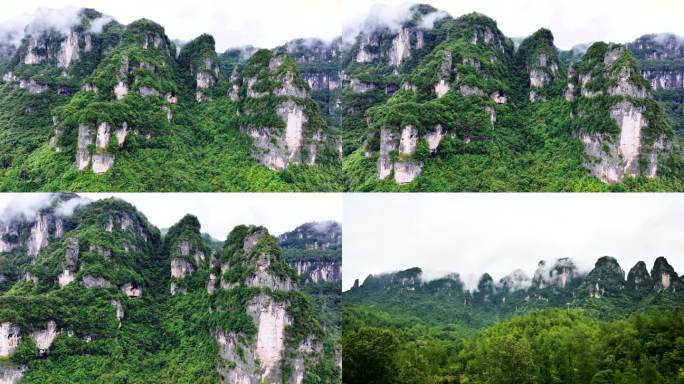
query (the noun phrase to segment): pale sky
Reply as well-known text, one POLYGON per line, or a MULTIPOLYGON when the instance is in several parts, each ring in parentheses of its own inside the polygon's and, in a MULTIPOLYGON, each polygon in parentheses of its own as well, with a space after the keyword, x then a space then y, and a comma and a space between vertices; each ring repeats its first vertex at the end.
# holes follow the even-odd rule
POLYGON ((343 198, 344 214, 343 235, 343 289, 349 289, 356 278, 362 282, 367 275, 416 267, 422 267, 428 278, 443 276, 446 272, 459 272, 468 284, 475 284, 481 273, 488 272, 496 281, 519 267, 531 276, 539 261, 571 257, 581 270, 588 271, 602 255, 614 256, 626 273, 639 260, 646 262, 649 273, 657 256, 665 256, 679 275, 684 274, 684 194, 459 194, 433 194, 345 194, 343 198))
MULTIPOLYGON (((29 19, 26 14, 33 14, 38 7, 60 8, 70 6, 95 8, 125 24, 144 16, 163 25, 171 39, 189 40, 203 33, 210 33, 216 38, 218 52, 230 47, 248 45, 271 48, 298 37, 318 37, 328 40, 342 33, 342 26, 367 14, 374 2, 366 0, 253 0, 247 1, 185 0, 150 1, 132 0, 3 0, 1 20, 29 19)), ((527 36, 543 26, 551 29, 556 38, 556 45, 567 50, 577 44, 601 40, 625 43, 647 33, 672 32, 684 36, 684 24, 681 20, 684 13, 684 0, 633 0, 611 1, 582 0, 426 0, 424 1, 455 16, 474 11, 486 14, 496 20, 501 30, 509 37, 527 36)), ((404 0, 383 0, 376 3, 397 6, 408 3, 404 0)))
MULTIPOLYGON (((197 216, 202 226, 202 232, 206 232, 219 240, 225 240, 229 231, 239 224, 252 224, 265 226, 270 233, 277 236, 305 222, 331 220, 341 222, 342 217, 341 194, 327 193, 309 193, 305 194, 289 193, 82 193, 78 195, 92 200, 96 200, 114 196, 130 202, 148 218, 150 222, 159 228, 169 227, 176 223, 187 213, 197 216)), ((33 193, 27 194, 1 193, 0 198, 0 213, 4 211, 10 201, 26 209, 44 202, 49 194, 33 193)))

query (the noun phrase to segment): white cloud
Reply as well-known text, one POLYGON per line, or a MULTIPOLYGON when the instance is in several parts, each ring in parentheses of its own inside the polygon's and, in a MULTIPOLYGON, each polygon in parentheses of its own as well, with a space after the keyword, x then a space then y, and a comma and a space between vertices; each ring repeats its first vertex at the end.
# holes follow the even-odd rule
POLYGON ((177 222, 186 214, 192 214, 198 217, 203 231, 220 240, 225 240, 229 231, 239 224, 251 224, 265 226, 272 235, 277 236, 306 222, 332 220, 342 222, 342 194, 326 193, 155 193, 83 193, 79 195, 95 200, 113 196, 128 201, 146 215, 150 222, 159 228, 168 228, 177 222))
MULTIPOLYGON (((112 16, 123 24, 145 17, 164 25, 170 38, 188 41, 204 33, 212 34, 215 38, 219 52, 231 47, 250 45, 271 48, 296 38, 317 37, 328 40, 342 34, 343 26, 357 25, 372 12, 371 19, 380 20, 395 26, 406 13, 411 3, 404 0, 380 0, 377 4, 363 0, 287 0, 254 0, 246 2, 233 2, 169 0, 162 3, 149 1, 129 0, 24 0, 4 2, 0 32, 24 27, 16 22, 17 18, 25 20, 39 8, 90 7, 112 16)), ((677 0, 626 0, 619 3, 578 0, 569 1, 521 0, 513 2, 506 0, 422 0, 456 17, 463 14, 476 11, 492 17, 506 35, 512 37, 527 36, 542 27, 550 28, 556 37, 556 45, 567 50, 575 45, 595 41, 629 42, 642 35, 650 33, 667 32, 684 35, 681 16, 684 12, 684 2, 677 0)), ((50 17, 49 21, 61 23, 70 19, 50 17)))
POLYGON ((55 210, 55 213, 62 216, 71 216, 76 208, 90 203, 91 201, 90 199, 78 196, 78 197, 70 199, 63 202, 58 205, 55 210))
POLYGON ((114 20, 111 16, 105 16, 107 15, 100 17, 99 17, 92 21, 90 25, 89 32, 94 33, 102 33, 104 26, 114 20))
POLYGON ((162 2, 131 0, 23 0, 3 2, 0 24, 5 25, 17 18, 25 18, 27 14, 32 14, 39 7, 57 8, 70 7, 82 7, 93 8, 125 24, 141 18, 148 18, 162 25, 170 38, 189 41, 203 33, 212 34, 215 38, 218 52, 231 47, 250 45, 269 48, 281 45, 290 40, 303 37, 318 37, 328 40, 340 35, 342 20, 342 2, 336 1, 306 0, 255 0, 244 2, 221 2, 210 0, 170 0, 162 2))
MULTIPOLYGON (((59 195, 49 193, 4 193, 0 195, 0 221, 8 221, 19 218, 32 220, 40 210, 54 204, 59 195)), ((90 203, 92 201, 83 197, 77 197, 59 203, 55 208, 56 214, 63 216, 70 216, 77 207, 90 203)))
POLYGON ((677 194, 346 194, 343 198, 344 211, 343 236, 343 286, 347 290, 357 278, 361 281, 368 275, 420 266, 425 271, 458 272, 468 288, 476 285, 478 277, 487 271, 496 281, 519 268, 532 276, 540 260, 547 260, 550 269, 556 259, 570 257, 580 271, 589 271, 600 256, 609 255, 615 257, 626 272, 640 260, 646 261, 649 271, 658 256, 665 256, 679 274, 684 273, 684 196, 677 194))
MULTIPOLYGON (((455 17, 472 12, 482 13, 494 19, 503 33, 510 37, 528 36, 543 27, 550 29, 554 35, 556 45, 564 49, 569 49, 575 45, 594 41, 629 42, 645 34, 661 32, 670 32, 684 36, 684 26, 681 22, 681 16, 684 12, 684 3, 680 0, 625 0, 618 3, 607 1, 581 0, 515 0, 424 0, 420 3, 426 3, 445 11, 455 17)), ((353 20, 368 12, 370 5, 367 0, 345 0, 345 17, 353 20)), ((406 0, 381 0, 377 3, 402 7, 406 4, 406 0)))
MULTIPOLYGON (((108 198, 113 196, 129 202, 144 214, 158 228, 167 228, 178 222, 185 214, 192 214, 198 217, 203 231, 220 240, 225 240, 229 231, 239 224, 251 224, 265 226, 272 235, 277 236, 307 222, 333 220, 338 222, 342 221, 341 194, 325 193, 308 193, 304 194, 284 193, 105 193, 81 193, 79 198, 73 199, 61 204, 56 210, 58 214, 70 215, 76 207, 97 200, 108 198)), ((54 197, 47 193, 0 193, 0 221, 21 215, 30 218, 35 217, 36 212, 49 204, 54 197)))
POLYGON ((33 218, 40 209, 49 205, 51 200, 51 195, 47 193, 5 193, 0 195, 0 220, 7 222, 8 221, 13 219, 22 217, 27 218, 33 218))

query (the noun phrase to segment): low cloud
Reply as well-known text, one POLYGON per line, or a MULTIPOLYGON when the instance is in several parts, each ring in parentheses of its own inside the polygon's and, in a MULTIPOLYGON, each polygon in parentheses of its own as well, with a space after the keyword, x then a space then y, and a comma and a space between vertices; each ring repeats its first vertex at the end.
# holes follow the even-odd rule
MULTIPOLYGON (((417 4, 413 3, 406 3, 398 5, 390 5, 378 4, 374 5, 365 13, 350 17, 344 24, 343 29, 343 40, 348 43, 353 43, 356 37, 362 33, 367 35, 379 29, 386 28, 393 32, 397 32, 401 29, 402 25, 410 19, 411 15, 411 8, 417 4)), ((436 11, 423 16, 418 25, 420 28, 431 29, 436 21, 449 15, 449 14, 443 11, 436 11)))
MULTIPOLYGON (((72 28, 80 23, 82 7, 67 6, 66 7, 57 9, 40 7, 36 9, 34 13, 24 13, 16 15, 10 19, 0 22, 0 42, 12 45, 16 47, 20 45, 23 38, 28 35, 38 35, 47 31, 55 31, 63 35, 68 34, 72 28)), ((91 21, 90 25, 89 32, 94 33, 101 33, 105 25, 114 20, 111 16, 104 15, 91 21)))
POLYGON ((91 202, 89 199, 78 196, 62 201, 58 201, 62 198, 58 194, 50 193, 31 193, 27 194, 15 194, 7 201, 0 217, 0 221, 7 223, 16 220, 33 220, 40 210, 53 206, 56 214, 62 216, 71 216, 76 208, 91 202))
POLYGON ((59 204, 55 209, 55 213, 61 216, 71 216, 76 208, 91 203, 91 200, 80 196, 65 201, 59 204))
POLYGON ((91 20, 89 31, 91 33, 95 33, 97 34, 102 33, 104 26, 113 21, 115 20, 113 18, 109 16, 104 15, 92 21, 91 20))
POLYGON ((326 233, 330 231, 333 227, 339 227, 339 223, 338 223, 334 221, 320 221, 322 222, 317 222, 313 223, 312 229, 320 233, 326 233))

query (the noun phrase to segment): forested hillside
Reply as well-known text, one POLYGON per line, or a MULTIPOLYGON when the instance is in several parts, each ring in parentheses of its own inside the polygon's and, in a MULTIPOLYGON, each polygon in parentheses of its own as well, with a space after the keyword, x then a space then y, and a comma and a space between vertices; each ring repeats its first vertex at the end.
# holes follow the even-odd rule
POLYGON ((582 55, 560 57, 550 29, 542 28, 516 45, 497 28, 497 22, 482 14, 473 13, 453 18, 427 5, 415 5, 399 27, 375 23, 371 16, 343 61, 344 73, 348 80, 342 91, 343 118, 342 127, 345 157, 343 165, 348 189, 362 191, 538 191, 682 190, 682 155, 679 138, 675 136, 662 105, 654 100, 654 86, 643 77, 633 53, 621 44, 596 42, 582 55))
POLYGON ((602 256, 589 273, 579 272, 570 259, 561 259, 551 264, 541 263, 532 278, 519 270, 497 281, 487 274, 482 275, 476 289, 466 289, 457 273, 433 280, 422 280, 420 268, 371 277, 343 294, 343 314, 344 382, 349 384, 366 382, 385 383, 682 383, 684 379, 684 283, 665 258, 658 258, 649 273, 644 262, 637 263, 626 275, 614 258, 602 256))
POLYGON ((303 81, 295 63, 287 53, 259 50, 235 65, 226 74, 216 53, 214 39, 208 35, 202 35, 180 47, 171 42, 161 25, 144 18, 125 26, 93 10, 84 9, 79 14, 80 22, 63 32, 48 26, 32 25, 19 46, 13 48, 7 62, 0 65, 3 75, 0 87, 0 189, 16 191, 49 190, 220 191, 327 191, 340 189, 339 135, 334 127, 329 127, 321 115, 319 104, 311 98, 309 85, 303 81))
POLYGON ((314 290, 302 287, 297 270, 288 265, 276 238, 262 227, 240 225, 234 228, 218 249, 202 235, 199 220, 189 214, 162 235, 135 207, 121 200, 109 199, 74 205, 75 195, 56 195, 32 217, 2 217, 0 259, 9 273, 2 278, 6 283, 0 295, 0 381, 6 383, 150 383, 249 383, 278 382, 294 384, 340 382, 339 309, 327 304, 329 300, 314 290))
POLYGON ((675 35, 646 35, 631 43, 595 42, 581 49, 561 51, 554 44, 553 25, 544 26, 528 37, 512 39, 502 33, 495 20, 476 12, 454 17, 429 5, 414 4, 390 22, 371 14, 356 28, 339 27, 342 35, 329 41, 303 37, 266 50, 251 46, 216 52, 214 37, 204 34, 186 43, 170 39, 152 16, 124 25, 92 9, 80 10, 77 23, 61 30, 48 25, 30 25, 19 45, 0 40, 0 190, 269 191, 682 191, 684 184, 681 141, 684 40, 675 35))

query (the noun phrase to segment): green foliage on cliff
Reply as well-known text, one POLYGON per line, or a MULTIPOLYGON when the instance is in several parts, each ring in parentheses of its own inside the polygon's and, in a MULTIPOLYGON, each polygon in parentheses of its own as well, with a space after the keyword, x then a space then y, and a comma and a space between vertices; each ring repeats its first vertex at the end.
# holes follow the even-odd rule
MULTIPOLYGON (((225 290, 217 283, 214 293, 208 293, 209 273, 219 273, 221 257, 204 241, 197 218, 187 215, 167 231, 164 237, 133 206, 120 200, 106 199, 77 208, 61 239, 53 241, 41 251, 33 263, 18 268, 28 277, 0 296, 0 323, 8 322, 19 327, 22 338, 17 351, 3 361, 7 364, 26 365, 23 383, 81 383, 104 382, 112 383, 179 382, 217 383, 222 381, 217 368, 235 363, 221 359, 214 331, 235 332, 245 343, 244 348, 257 345, 250 341, 257 331, 254 320, 248 315, 248 305, 256 296, 271 296, 274 303, 284 303, 292 322, 285 329, 287 356, 295 356, 297 347, 309 336, 322 342, 322 354, 308 362, 306 377, 309 383, 339 383, 339 374, 334 358, 339 349, 336 338, 324 336, 320 322, 335 314, 314 312, 312 299, 294 286, 290 291, 273 291, 268 288, 243 286, 225 290), (31 333, 46 330, 48 321, 55 321, 58 333, 46 353, 39 354, 31 333), (194 271, 182 277, 170 277, 174 259, 192 264, 194 271), (57 284, 58 275, 65 269, 74 269, 75 280, 62 287, 57 284), (105 279, 110 285, 86 288, 87 276, 105 279), (141 290, 141 296, 127 296, 122 288, 127 283, 141 290), (175 286, 175 295, 168 292, 172 282, 175 286), (73 252, 79 252, 74 266, 73 252)), ((240 252, 246 236, 257 231, 265 232, 243 263, 255 265, 257 257, 266 252, 276 256, 268 273, 283 273, 297 282, 296 273, 286 265, 275 239, 262 228, 238 226, 225 243, 226 252, 240 252)), ((232 257, 230 267, 240 269, 239 260, 232 257)), ((315 307, 330 312, 335 308, 315 307)))
MULTIPOLYGON (((145 191, 327 191, 340 189, 339 157, 334 149, 336 132, 328 130, 326 123, 320 116, 317 102, 307 98, 300 100, 307 118, 302 146, 305 161, 311 138, 321 129, 326 146, 320 148, 315 165, 298 165, 281 172, 270 171, 254 159, 255 148, 251 138, 241 130, 245 104, 252 103, 253 119, 276 131, 285 125, 275 113, 276 103, 253 100, 233 101, 228 97, 229 83, 220 66, 211 35, 203 35, 184 46, 177 59, 175 45, 169 41, 160 25, 143 18, 125 27, 115 22, 107 23, 101 33, 88 33, 89 19, 84 19, 83 24, 73 30, 78 33, 79 55, 67 69, 58 68, 56 59, 64 36, 38 36, 57 46, 49 52, 35 52, 48 57, 39 64, 22 64, 30 41, 25 41, 5 69, 16 78, 0 85, 0 190, 145 191), (110 130, 110 140, 100 149, 91 144, 80 150, 88 153, 108 153, 115 157, 114 166, 104 174, 94 174, 89 167, 82 171, 77 170, 75 164, 80 126, 88 127, 94 140, 98 125, 108 123, 110 130), (195 74, 207 71, 216 82, 201 90, 204 101, 198 104, 195 74), (26 89, 18 89, 20 79, 48 87, 45 92, 30 95, 26 89), (118 139, 114 133, 126 124, 128 132, 124 139, 118 139), (115 98, 114 87, 127 86, 127 94, 115 98)), ((308 89, 291 58, 284 55, 283 70, 291 71, 295 85, 308 89)), ((268 71, 268 61, 259 63, 257 54, 254 65, 245 65, 245 70, 268 71)), ((261 55, 272 55, 268 50, 261 55)))
MULTIPOLYGON (((436 22, 432 31, 418 31, 426 37, 426 48, 411 47, 410 57, 396 70, 390 69, 384 47, 367 63, 353 62, 362 42, 352 46, 347 68, 350 78, 372 88, 366 91, 347 89, 343 95, 343 105, 347 111, 343 117, 345 189, 356 191, 626 191, 681 190, 683 177, 679 142, 672 136, 671 119, 667 122, 661 106, 650 98, 608 95, 609 87, 630 87, 650 93, 651 85, 640 73, 639 63, 628 49, 614 44, 595 43, 580 60, 575 57, 561 59, 549 30, 541 29, 522 41, 517 49, 513 51, 512 42, 499 31, 494 21, 482 15, 472 14, 456 18, 446 17, 436 22), (619 142, 619 128, 610 110, 621 101, 626 101, 641 111, 648 124, 641 134, 644 151, 663 137, 673 145, 661 151, 658 178, 627 177, 616 185, 607 185, 592 176, 587 168, 592 161, 578 137, 580 132, 604 133, 608 142, 619 142), (397 149, 402 129, 408 125, 416 127, 419 139, 415 153, 401 157, 421 166, 421 173, 411 182, 402 186, 393 181, 394 169, 384 181, 378 179, 378 158, 381 128, 394 133, 397 149), (438 123, 444 132, 436 150, 430 153, 425 135, 435 132, 438 123), (450 88, 443 96, 437 97, 435 87, 443 80, 450 88), (616 53, 611 63, 606 61, 608 53, 616 53), (585 95, 579 91, 583 88, 597 95, 585 95)), ((648 153, 642 153, 639 165, 640 175, 647 175, 648 153)), ((382 31, 376 31, 370 41, 388 39, 382 31)), ((390 153, 391 161, 399 159, 390 153)))

